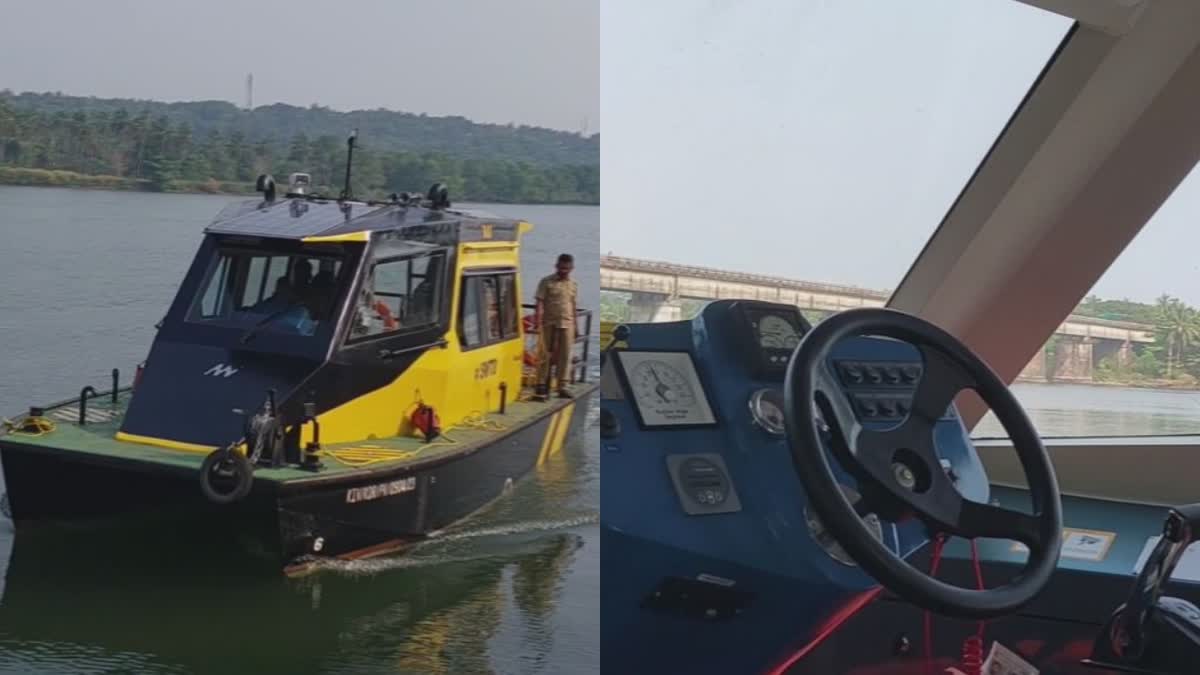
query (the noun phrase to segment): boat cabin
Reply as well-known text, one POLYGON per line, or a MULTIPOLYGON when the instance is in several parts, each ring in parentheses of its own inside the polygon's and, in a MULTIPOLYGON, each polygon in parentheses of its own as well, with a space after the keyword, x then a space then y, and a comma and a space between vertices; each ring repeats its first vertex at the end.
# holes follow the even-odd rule
POLYGON ((443 425, 498 410, 520 394, 525 350, 520 311, 519 240, 532 225, 411 200, 375 204, 296 197, 230 205, 206 228, 202 244, 161 324, 116 439, 170 448, 205 450, 238 442, 246 433, 247 419, 268 409, 291 424, 285 444, 290 459, 311 439, 312 429, 294 423, 316 416, 322 443, 333 443, 411 434, 413 411, 423 405, 433 409, 443 425))

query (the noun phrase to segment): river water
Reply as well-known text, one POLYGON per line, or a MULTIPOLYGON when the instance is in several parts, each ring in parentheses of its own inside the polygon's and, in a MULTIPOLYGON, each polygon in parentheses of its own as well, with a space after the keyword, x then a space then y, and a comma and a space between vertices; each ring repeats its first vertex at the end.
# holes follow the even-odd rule
MULTIPOLYGON (((290 580, 252 559, 211 553, 147 515, 144 522, 44 525, 15 532, 0 521, 0 673, 498 673, 599 673, 599 435, 591 428, 564 449, 562 459, 518 484, 512 494, 489 510, 405 556, 333 565, 308 578, 290 580)), ((127 193, 0 186, 0 413, 15 414, 31 405, 72 397, 86 384, 106 389, 112 367, 128 375, 147 352, 153 333, 200 241, 202 228, 232 197, 127 193)), ((529 294, 563 250, 577 255, 581 307, 598 308, 598 267, 585 262, 599 257, 598 207, 477 205, 500 215, 521 216, 538 226, 523 245, 524 287, 529 294)))
MULTIPOLYGON (((1070 384, 1017 383, 1011 388, 1043 438, 1137 436, 1200 435, 1200 392, 1195 391, 1070 384)), ((974 429, 973 436, 977 438, 1007 437, 994 417, 989 412, 974 429)))

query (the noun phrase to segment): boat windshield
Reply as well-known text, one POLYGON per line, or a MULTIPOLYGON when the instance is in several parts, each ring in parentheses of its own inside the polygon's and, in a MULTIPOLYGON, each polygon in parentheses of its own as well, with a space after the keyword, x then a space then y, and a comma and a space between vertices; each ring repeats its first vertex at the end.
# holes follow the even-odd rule
POLYGON ((310 252, 276 252, 258 249, 227 248, 219 251, 198 291, 188 315, 188 321, 242 328, 247 330, 244 340, 260 332, 275 332, 306 336, 314 335, 322 323, 333 320, 342 279, 343 258, 339 255, 310 252))
MULTIPOLYGON (((610 321, 668 320, 692 317, 715 297, 794 301, 814 323, 845 308, 884 305, 992 146, 1074 24, 1070 19, 1023 2, 924 0, 902 3, 744 0, 733 4, 665 0, 660 3, 604 3, 602 23, 621 26, 619 48, 605 50, 604 75, 622 83, 606 96, 604 248, 613 253, 602 266, 602 317, 610 321), (708 195, 721 195, 750 206, 732 209, 708 195), (743 187, 744 166, 752 168, 752 189, 743 187), (656 176, 650 190, 644 176, 656 176)), ((1044 438, 1200 435, 1200 291, 1196 290, 1196 213, 1200 211, 1199 167, 1189 175, 1023 369, 1012 388, 1044 438)), ((975 438, 1000 439, 1007 435, 991 413, 972 430, 975 438)), ((1076 262, 1068 255, 1061 260, 1064 275, 1076 262)))
MULTIPOLYGON (((862 1, 781 3, 762 0, 716 4, 673 0, 651 3, 603 3, 602 20, 622 42, 605 51, 603 75, 622 84, 605 92, 604 204, 603 247, 617 256, 852 287, 881 305, 902 278, 1070 29, 1071 20, 1026 4, 1004 0, 973 2, 927 0, 899 3, 862 1)), ((684 315, 693 315, 708 298, 684 293, 684 315)), ((819 318, 837 305, 817 308, 810 318, 819 318)))

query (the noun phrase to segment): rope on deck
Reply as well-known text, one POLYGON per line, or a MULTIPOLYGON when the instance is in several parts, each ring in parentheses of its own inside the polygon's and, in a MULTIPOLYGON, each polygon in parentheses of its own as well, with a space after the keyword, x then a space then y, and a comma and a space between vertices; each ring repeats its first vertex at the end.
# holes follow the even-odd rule
POLYGON ((27 416, 15 422, 6 418, 0 418, 0 423, 8 433, 15 435, 21 435, 35 437, 45 435, 53 432, 56 428, 55 423, 50 419, 43 417, 27 416))
POLYGON ((321 450, 321 454, 349 467, 361 467, 381 463, 399 461, 415 456, 432 447, 445 447, 459 444, 458 440, 450 436, 449 432, 458 429, 464 429, 493 432, 507 431, 510 427, 490 418, 480 411, 473 411, 456 424, 442 432, 435 440, 421 445, 414 449, 389 448, 377 445, 358 445, 351 447, 321 450))

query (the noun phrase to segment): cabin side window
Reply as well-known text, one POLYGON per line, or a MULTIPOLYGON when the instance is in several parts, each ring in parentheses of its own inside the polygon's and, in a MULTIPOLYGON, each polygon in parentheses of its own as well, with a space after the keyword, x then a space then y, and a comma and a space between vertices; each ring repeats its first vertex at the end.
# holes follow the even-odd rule
POLYGON ((501 270, 480 274, 472 274, 464 278, 459 316, 460 338, 463 347, 469 349, 488 345, 518 337, 517 319, 516 270, 501 270))
POLYGON ((360 291, 351 338, 360 339, 431 325, 438 322, 441 304, 442 272, 446 255, 440 251, 435 253, 381 260, 372 265, 360 291))

